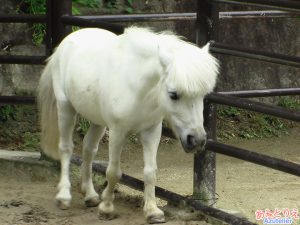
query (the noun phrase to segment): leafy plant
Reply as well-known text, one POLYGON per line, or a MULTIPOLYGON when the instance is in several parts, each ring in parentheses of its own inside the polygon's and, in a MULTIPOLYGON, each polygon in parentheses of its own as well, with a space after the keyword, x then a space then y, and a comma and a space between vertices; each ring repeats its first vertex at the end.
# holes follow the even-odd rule
POLYGON ((117 9, 117 0, 105 0, 105 4, 106 8, 111 9, 109 10, 116 9, 117 9))
POLYGON ((90 126, 90 125, 89 121, 83 118, 84 117, 79 117, 78 124, 78 126, 76 130, 81 136, 84 136, 87 132, 90 126))
POLYGON ((6 106, 0 106, 0 120, 4 122, 10 119, 14 119, 15 110, 13 106, 9 105, 4 105, 6 106))
POLYGON ((229 106, 230 107, 220 107, 218 112, 220 116, 235 117, 239 115, 240 115, 240 110, 238 108, 229 106))
POLYGON ((33 149, 37 147, 38 146, 39 146, 40 141, 39 136, 38 134, 29 132, 25 132, 23 136, 23 145, 20 147, 28 149, 29 147, 29 149, 33 149))
MULTIPOLYGON (((21 0, 18 6, 17 11, 19 12, 23 12, 36 15, 39 14, 45 14, 46 12, 46 0, 21 0)), ((73 3, 72 8, 72 13, 73 15, 77 15, 81 14, 79 7, 80 6, 94 8, 98 8, 101 4, 101 0, 72 0, 73 3)), ((36 23, 32 25, 32 41, 35 45, 39 45, 43 42, 46 32, 46 25, 44 24, 36 23)), ((118 0, 103 0, 104 6, 112 11, 114 9, 118 9, 118 0)), ((133 13, 133 0, 125 0, 124 6, 123 4, 122 6, 123 10, 127 13, 129 14, 133 13)), ((78 29, 79 28, 74 27, 73 31, 78 29)))
POLYGON ((125 11, 126 13, 131 14, 133 13, 133 0, 126 0, 126 4, 125 11))
POLYGON ((126 13, 131 14, 133 13, 133 0, 125 0, 124 3, 125 4, 118 4, 118 0, 104 0, 105 6, 106 8, 111 10, 111 11, 115 9, 120 9, 126 13))
POLYGON ((46 12, 46 0, 21 0, 18 7, 18 11, 21 11, 32 14, 42 14, 46 12))
MULTIPOLYGON (((18 8, 17 9, 18 12, 23 12, 35 15, 40 14, 45 14, 46 12, 46 0, 22 0, 19 4, 18 8)), ((32 41, 35 45, 39 45, 43 42, 46 32, 46 24, 34 23, 32 26, 32 41)), ((83 6, 94 8, 99 7, 100 3, 100 0, 71 0, 78 5, 83 6)), ((75 15, 79 15, 80 13, 79 9, 76 5, 72 5, 72 14, 75 15)))
MULTIPOLYGON (((217 131, 218 133, 218 137, 222 138, 229 139, 233 137, 239 137, 249 139, 258 138, 279 136, 287 133, 287 129, 291 124, 290 122, 279 118, 263 114, 237 108, 233 107, 221 106, 218 110, 218 127, 217 131)), ((293 105, 288 104, 288 107, 294 107, 294 103, 293 105)), ((284 102, 287 103, 286 99, 284 102)))
POLYGON ((281 97, 278 102, 278 106, 279 106, 292 110, 299 110, 300 108, 300 100, 295 98, 287 97, 281 97))
MULTIPOLYGON (((18 12, 23 12, 35 15, 38 14, 45 14, 46 12, 46 4, 45 0, 22 0, 19 5, 17 9, 18 12)), ((41 44, 44 38, 46 31, 46 26, 47 25, 43 24, 36 23, 32 25, 32 39, 33 43, 37 45, 41 44)))
POLYGON ((99 7, 100 3, 100 0, 72 0, 74 4, 75 3, 76 3, 82 6, 90 7, 91 8, 95 8, 99 7))

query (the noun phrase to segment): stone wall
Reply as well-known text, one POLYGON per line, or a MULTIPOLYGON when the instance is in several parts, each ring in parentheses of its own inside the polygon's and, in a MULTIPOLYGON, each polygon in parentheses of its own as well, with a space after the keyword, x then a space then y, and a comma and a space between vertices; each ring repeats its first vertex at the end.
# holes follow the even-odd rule
MULTIPOLYGON (((221 20, 220 25, 219 36, 220 42, 236 46, 245 47, 296 56, 300 56, 300 18, 294 18, 292 19, 246 19, 221 20)), ((296 68, 278 65, 234 57, 219 55, 222 65, 222 72, 219 78, 218 90, 240 90, 270 88, 291 87, 300 87, 300 70, 296 68)), ((10 65, 0 64, 0 95, 30 94, 34 94, 41 71, 42 66, 19 65, 10 65)), ((0 54, 33 55, 44 55, 45 49, 43 45, 39 46, 33 46, 31 39, 31 24, 9 24, 5 23, 0 25, 0 54)), ((148 0, 135 0, 133 7, 136 13, 181 12, 196 12, 196 1, 172 0, 174 1, 148 0)), ((195 41, 195 22, 180 21, 182 22, 163 22, 137 23, 141 26, 149 26, 154 27, 158 30, 173 30, 177 33, 186 36, 190 41, 195 41)), ((0 14, 15 14, 19 0, 0 0, 0 14)), ((101 9, 95 9, 81 8, 82 14, 108 14, 112 11, 102 7, 101 9)), ((113 13, 121 13, 123 9, 122 0, 120 0, 117 9, 112 10, 113 13)), ((237 10, 236 7, 221 6, 222 10, 237 10)), ((245 8, 249 10, 252 8, 245 8)))
MULTIPOLYGON (((220 20, 219 41, 225 44, 276 53, 279 53, 294 56, 300 56, 300 17, 298 18, 271 18, 249 19, 237 19, 227 20, 229 19, 220 20)), ((219 90, 244 90, 251 89, 274 88, 300 87, 300 69, 298 68, 283 66, 271 63, 266 63, 255 60, 226 56, 221 56, 222 66, 222 71, 219 82, 219 90)), ((222 6, 222 10, 236 10, 236 8, 231 8, 222 6)), ((257 8, 250 8, 248 7, 244 10, 257 10, 257 8)))
MULTIPOLYGON (((34 94, 38 81, 42 67, 40 66, 23 65, 9 64, 0 64, 0 95, 19 95, 26 94, 30 95, 34 94)), ((25 55, 29 56, 34 55, 43 55, 45 51, 44 50, 44 46, 36 46, 32 44, 31 37, 31 28, 30 24, 20 23, 0 23, 0 55, 25 55)), ((16 14, 16 10, 18 5, 18 0, 0 0, 0 14, 16 14)))

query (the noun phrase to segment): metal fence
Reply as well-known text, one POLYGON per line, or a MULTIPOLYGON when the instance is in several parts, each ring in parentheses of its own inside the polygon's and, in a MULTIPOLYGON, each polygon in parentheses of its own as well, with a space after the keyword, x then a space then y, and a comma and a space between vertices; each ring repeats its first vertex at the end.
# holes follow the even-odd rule
MULTIPOLYGON (((202 46, 209 41, 213 41, 211 49, 212 53, 241 57, 300 68, 300 57, 277 54, 225 45, 219 42, 218 33, 219 19, 240 19, 274 17, 295 17, 300 15, 300 2, 296 0, 197 0, 197 13, 191 13, 134 14, 128 15, 82 16, 72 16, 72 0, 47 0, 47 15, 0 15, 0 22, 30 23, 45 23, 47 26, 45 43, 46 47, 44 56, 0 56, 0 63, 21 64, 43 64, 46 58, 53 52, 53 48, 72 30, 70 26, 91 27, 97 27, 107 29, 117 34, 123 33, 125 27, 115 22, 124 22, 167 21, 190 20, 195 20, 197 32, 196 41, 198 45, 202 46), (219 3, 247 5, 270 8, 274 10, 222 12, 219 11, 219 3)), ((276 106, 266 105, 246 98, 293 95, 300 95, 300 88, 288 88, 286 89, 275 89, 217 92, 211 94, 206 97, 204 114, 208 140, 205 152, 194 156, 194 194, 200 194, 206 198, 206 203, 189 199, 156 186, 157 196, 169 201, 178 202, 182 201, 207 215, 211 216, 231 224, 254 224, 246 220, 239 218, 209 206, 208 205, 215 202, 216 153, 222 154, 295 175, 300 177, 300 165, 295 163, 283 160, 247 150, 223 144, 216 141, 216 105, 221 104, 245 109, 295 121, 300 123, 300 113, 291 111, 276 106)), ((35 104, 35 97, 20 96, 0 96, 0 104, 35 104)), ((139 190, 143 190, 143 182, 124 174, 121 181, 125 184, 139 190)), ((97 164, 93 164, 94 172, 105 173, 105 166, 97 164)), ((170 137, 175 137, 169 129, 164 128, 163 134, 170 137)), ((74 156, 72 162, 80 165, 81 159, 74 156)))

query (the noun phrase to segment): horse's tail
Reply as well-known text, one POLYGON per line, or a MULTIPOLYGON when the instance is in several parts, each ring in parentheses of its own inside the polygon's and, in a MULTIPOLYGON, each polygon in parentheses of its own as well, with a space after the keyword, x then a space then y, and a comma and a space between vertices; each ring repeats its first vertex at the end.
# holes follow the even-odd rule
POLYGON ((56 61, 53 56, 52 56, 48 62, 41 76, 38 88, 38 104, 40 116, 41 130, 41 147, 44 153, 50 157, 54 159, 59 160, 60 158, 58 150, 59 132, 58 127, 58 123, 57 108, 56 99, 54 94, 52 74, 54 69, 53 67, 56 61))

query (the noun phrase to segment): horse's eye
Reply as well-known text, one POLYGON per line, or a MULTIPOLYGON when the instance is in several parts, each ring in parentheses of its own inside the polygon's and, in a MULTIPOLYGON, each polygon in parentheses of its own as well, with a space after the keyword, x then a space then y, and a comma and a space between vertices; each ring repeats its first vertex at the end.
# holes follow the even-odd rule
POLYGON ((179 100, 180 97, 179 96, 177 92, 169 92, 169 95, 170 99, 175 100, 179 100))

